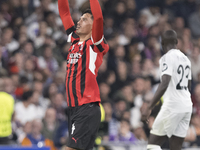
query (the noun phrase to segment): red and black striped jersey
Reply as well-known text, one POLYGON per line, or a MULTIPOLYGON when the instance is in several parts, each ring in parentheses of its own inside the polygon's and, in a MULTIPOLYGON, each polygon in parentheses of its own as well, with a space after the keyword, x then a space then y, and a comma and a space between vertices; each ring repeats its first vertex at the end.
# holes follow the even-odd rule
POLYGON ((107 52, 109 48, 109 47, 104 38, 95 45, 92 40, 92 38, 89 39, 83 42, 79 42, 79 38, 73 31, 69 36, 67 41, 72 43, 72 44, 69 50, 69 53, 67 59, 66 85, 66 90, 68 106, 73 107, 82 105, 87 103, 96 102, 100 102, 100 94, 98 85, 96 79, 98 72, 98 70, 102 62, 103 58, 103 57, 107 52))
POLYGON ((98 85, 96 79, 98 72, 98 70, 103 60, 103 56, 109 51, 109 47, 105 40, 103 36, 103 18, 100 6, 98 0, 90 0, 90 4, 93 17, 92 35, 91 38, 81 43, 79 37, 76 33, 74 23, 71 17, 69 7, 68 0, 58 0, 59 13, 66 31, 68 35, 68 42, 71 42, 71 45, 67 59, 66 82, 66 88, 67 102, 69 107, 80 106, 87 103, 96 102, 100 102, 100 94, 98 85))

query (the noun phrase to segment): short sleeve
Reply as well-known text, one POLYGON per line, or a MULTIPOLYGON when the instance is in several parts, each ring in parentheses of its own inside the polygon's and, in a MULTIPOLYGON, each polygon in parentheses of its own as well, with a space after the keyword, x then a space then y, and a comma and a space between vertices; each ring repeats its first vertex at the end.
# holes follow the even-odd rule
POLYGON ((167 55, 163 56, 163 57, 161 61, 160 60, 160 64, 161 78, 164 74, 172 76, 173 70, 173 61, 171 57, 169 56, 171 55, 167 55))

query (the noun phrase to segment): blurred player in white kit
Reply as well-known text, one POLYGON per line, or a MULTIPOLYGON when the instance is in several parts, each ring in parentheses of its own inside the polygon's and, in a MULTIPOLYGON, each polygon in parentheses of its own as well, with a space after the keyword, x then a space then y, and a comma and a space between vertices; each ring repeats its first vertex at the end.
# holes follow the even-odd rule
POLYGON ((178 41, 176 32, 172 30, 167 30, 162 36, 162 40, 161 42, 163 50, 166 53, 161 58, 159 62, 160 63, 161 81, 155 94, 153 98, 150 102, 144 102, 142 108, 141 107, 142 119, 143 121, 147 121, 150 114, 155 105, 160 99, 163 96, 164 101, 161 109, 155 120, 151 130, 149 139, 147 147, 147 150, 161 150, 161 145, 169 138, 170 150, 181 150, 182 144, 187 133, 191 117, 192 111, 192 104, 190 92, 191 84, 191 64, 189 60, 180 50, 176 49, 178 41))

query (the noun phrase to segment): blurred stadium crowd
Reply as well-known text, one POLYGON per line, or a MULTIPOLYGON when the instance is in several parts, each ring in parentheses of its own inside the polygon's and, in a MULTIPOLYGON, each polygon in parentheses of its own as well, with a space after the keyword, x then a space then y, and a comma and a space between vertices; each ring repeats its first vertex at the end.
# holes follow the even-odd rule
MULTIPOLYGON (((99 134, 101 137, 102 141, 125 142, 147 141, 148 136, 153 122, 162 104, 162 99, 157 105, 151 115, 148 125, 141 122, 140 108, 144 100, 151 100, 159 81, 159 58, 163 55, 160 43, 160 33, 168 29, 174 29, 178 35, 178 48, 186 54, 191 61, 193 74, 192 87, 193 114, 187 136, 185 140, 184 147, 193 147, 200 146, 200 1, 194 0, 99 0, 101 4, 104 17, 104 35, 110 47, 109 53, 105 56, 97 78, 99 85, 102 102, 105 112, 105 120, 101 127, 99 134)), ((66 42, 67 36, 58 13, 57 0, 0 0, 0 76, 5 82, 4 90, 15 98, 15 113, 13 123, 13 134, 12 138, 17 144, 28 145, 26 139, 36 137, 42 134, 44 139, 48 139, 52 149, 56 148, 60 149, 66 143, 68 130, 67 125, 66 109, 65 80, 66 58, 70 45, 66 42)), ((72 17, 75 23, 79 20, 82 11, 89 7, 89 2, 86 0, 69 0, 72 17)))

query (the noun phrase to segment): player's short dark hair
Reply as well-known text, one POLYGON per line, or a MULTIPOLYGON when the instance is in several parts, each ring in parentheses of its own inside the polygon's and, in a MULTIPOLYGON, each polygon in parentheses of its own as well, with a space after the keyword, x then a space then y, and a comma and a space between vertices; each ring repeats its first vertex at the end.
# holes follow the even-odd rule
POLYGON ((31 90, 24 92, 22 96, 22 101, 27 101, 31 96, 32 98, 33 92, 32 90, 31 90))
POLYGON ((87 9, 81 14, 83 15, 87 13, 91 14, 92 17, 91 17, 93 20, 93 15, 91 9, 87 9))
POLYGON ((178 44, 177 35, 177 33, 173 30, 169 30, 165 31, 162 35, 162 44, 165 44, 163 43, 168 44, 178 44))

